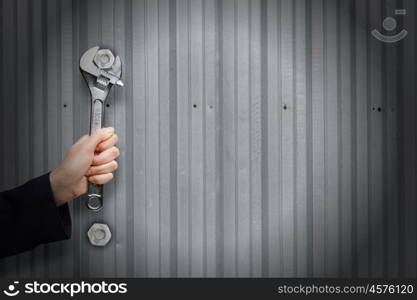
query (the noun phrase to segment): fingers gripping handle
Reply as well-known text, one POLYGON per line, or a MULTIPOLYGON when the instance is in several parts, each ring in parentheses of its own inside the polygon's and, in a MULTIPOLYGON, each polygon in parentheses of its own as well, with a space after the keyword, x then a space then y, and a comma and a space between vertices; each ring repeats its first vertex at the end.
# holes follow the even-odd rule
MULTIPOLYGON (((103 186, 95 184, 89 183, 88 192, 87 206, 89 210, 97 211, 101 209, 103 205, 103 186)), ((93 100, 91 108, 90 125, 90 135, 96 130, 102 128, 103 121, 104 115, 104 103, 100 100, 93 100)))

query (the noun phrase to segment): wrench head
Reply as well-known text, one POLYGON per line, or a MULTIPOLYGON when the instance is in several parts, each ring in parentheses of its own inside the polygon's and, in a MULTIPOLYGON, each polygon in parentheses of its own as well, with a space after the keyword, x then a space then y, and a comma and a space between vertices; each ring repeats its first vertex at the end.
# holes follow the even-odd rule
POLYGON ((98 78, 103 78, 107 79, 109 83, 113 85, 116 84, 120 86, 124 86, 121 80, 122 67, 121 66, 121 61, 119 56, 114 57, 111 51, 107 49, 100 49, 97 45, 87 50, 82 56, 80 60, 80 69, 87 81, 91 80, 91 76, 98 78), (112 62, 111 67, 107 62, 112 62), (105 60, 101 59, 105 57, 105 60))

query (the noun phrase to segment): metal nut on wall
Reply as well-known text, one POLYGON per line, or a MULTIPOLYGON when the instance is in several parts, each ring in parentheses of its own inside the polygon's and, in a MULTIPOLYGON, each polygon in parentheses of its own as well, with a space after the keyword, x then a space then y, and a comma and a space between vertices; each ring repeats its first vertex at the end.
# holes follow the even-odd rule
POLYGON ((106 69, 111 68, 115 60, 115 58, 112 52, 108 49, 99 49, 94 57, 94 62, 97 66, 98 67, 102 69, 106 69))
POLYGON ((87 233, 90 243, 95 246, 104 246, 108 244, 108 243, 111 239, 111 233, 109 228, 107 224, 98 223, 94 223, 90 228, 87 233))

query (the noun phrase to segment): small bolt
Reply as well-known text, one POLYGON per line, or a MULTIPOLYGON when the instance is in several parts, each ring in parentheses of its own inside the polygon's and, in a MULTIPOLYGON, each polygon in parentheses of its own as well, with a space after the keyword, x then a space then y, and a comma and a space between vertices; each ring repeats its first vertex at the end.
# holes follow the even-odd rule
POLYGON ((98 223, 94 223, 90 228, 87 233, 87 235, 91 244, 95 246, 106 246, 111 239, 111 235, 112 236, 109 228, 107 224, 98 223))

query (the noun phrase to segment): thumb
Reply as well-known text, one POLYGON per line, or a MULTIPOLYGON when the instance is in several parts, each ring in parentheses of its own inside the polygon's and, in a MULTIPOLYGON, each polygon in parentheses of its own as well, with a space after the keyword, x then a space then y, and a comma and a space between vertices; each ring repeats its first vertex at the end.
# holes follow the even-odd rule
POLYGON ((114 128, 110 127, 106 127, 108 128, 102 128, 95 131, 88 137, 88 140, 86 146, 93 151, 94 150, 95 150, 99 143, 106 140, 111 137, 114 133, 114 128))

